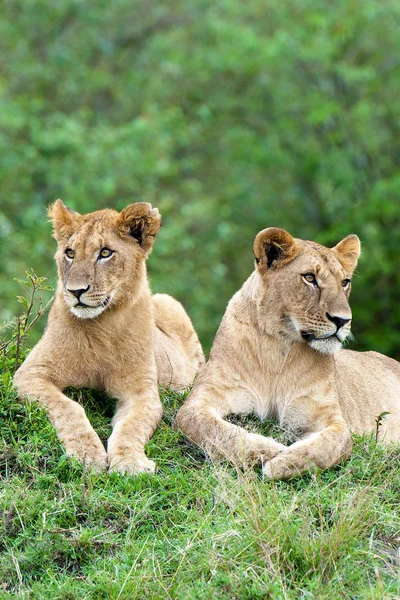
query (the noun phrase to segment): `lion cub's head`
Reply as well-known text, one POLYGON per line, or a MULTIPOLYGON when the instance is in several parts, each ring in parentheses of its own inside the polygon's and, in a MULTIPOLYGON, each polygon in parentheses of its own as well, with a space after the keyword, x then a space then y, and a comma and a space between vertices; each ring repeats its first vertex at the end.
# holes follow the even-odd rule
POLYGON ((55 256, 64 300, 72 313, 79 318, 88 319, 96 317, 109 307, 134 294, 145 276, 144 263, 152 248, 155 235, 160 228, 161 217, 157 209, 146 203, 131 204, 120 213, 114 210, 107 209, 83 215, 67 208, 61 200, 57 200, 49 209, 48 213, 54 225, 54 236, 58 243, 58 248, 55 256))
POLYGON ((263 301, 267 316, 271 311, 279 313, 279 330, 281 334, 290 339, 302 342, 323 353, 333 353, 339 350, 343 342, 350 333, 352 315, 349 303, 352 276, 360 254, 360 241, 356 235, 349 235, 334 247, 330 249, 313 242, 296 239, 283 229, 269 228, 260 232, 256 237, 254 244, 254 252, 256 260, 256 268, 260 276, 263 289, 263 301))

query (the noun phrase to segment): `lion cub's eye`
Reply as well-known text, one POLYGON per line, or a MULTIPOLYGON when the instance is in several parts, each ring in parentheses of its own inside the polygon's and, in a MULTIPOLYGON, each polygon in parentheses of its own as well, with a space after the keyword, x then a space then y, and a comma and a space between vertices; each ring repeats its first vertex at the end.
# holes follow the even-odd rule
POLYGON ((104 247, 106 248, 102 248, 99 254, 99 259, 111 257, 114 252, 108 248, 104 247))
POLYGON ((344 279, 342 282, 342 287, 345 288, 346 288, 350 285, 351 281, 350 279, 344 279))
POLYGON ((68 248, 65 250, 65 254, 67 258, 72 260, 74 257, 74 251, 72 249, 68 248))
POLYGON ((302 275, 303 279, 307 282, 313 284, 313 285, 318 286, 318 284, 314 274, 310 273, 307 273, 302 275))

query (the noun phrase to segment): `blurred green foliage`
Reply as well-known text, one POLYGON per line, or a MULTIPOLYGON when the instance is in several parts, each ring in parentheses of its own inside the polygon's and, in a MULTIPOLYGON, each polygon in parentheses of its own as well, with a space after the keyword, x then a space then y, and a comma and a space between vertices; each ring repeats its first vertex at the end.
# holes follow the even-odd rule
POLYGON ((400 4, 389 0, 339 0, 329 4, 312 0, 251 0, 194 0, 161 2, 157 0, 100 0, 89 5, 79 0, 3 0, 0 24, 0 111, 1 249, 1 319, 15 315, 18 285, 12 280, 31 268, 55 282, 55 268, 51 261, 55 246, 45 215, 45 206, 59 197, 74 209, 85 212, 109 206, 119 209, 134 201, 148 201, 159 208, 165 220, 149 262, 153 290, 171 293, 185 304, 205 346, 209 347, 228 300, 252 270, 252 242, 258 230, 271 225, 286 227, 293 235, 332 245, 349 233, 358 233, 364 244, 364 257, 353 289, 354 331, 359 349, 374 348, 400 359, 400 278, 398 264, 400 249, 400 4))

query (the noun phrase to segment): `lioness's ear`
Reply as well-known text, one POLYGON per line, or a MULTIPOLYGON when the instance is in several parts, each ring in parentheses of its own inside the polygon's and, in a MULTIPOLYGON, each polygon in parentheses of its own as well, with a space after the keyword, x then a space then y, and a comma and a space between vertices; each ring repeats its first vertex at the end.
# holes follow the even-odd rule
POLYGON ((351 234, 346 237, 334 247, 331 249, 335 253, 345 270, 352 274, 356 267, 361 251, 361 244, 359 239, 357 235, 351 234))
POLYGON ((118 215, 118 225, 122 231, 136 239, 138 243, 145 252, 149 254, 152 248, 154 242, 154 238, 161 225, 161 216, 157 208, 152 208, 151 204, 143 202, 139 202, 128 206, 118 215))
POLYGON ((47 213, 50 220, 52 221, 54 229, 54 238, 59 242, 69 238, 79 225, 81 221, 81 215, 77 212, 67 207, 60 198, 54 204, 49 206, 47 213))
POLYGON ((263 230, 256 235, 253 248, 258 269, 267 268, 265 269, 277 268, 282 266, 294 258, 298 252, 295 240, 289 233, 284 230, 279 228, 272 227, 263 230))

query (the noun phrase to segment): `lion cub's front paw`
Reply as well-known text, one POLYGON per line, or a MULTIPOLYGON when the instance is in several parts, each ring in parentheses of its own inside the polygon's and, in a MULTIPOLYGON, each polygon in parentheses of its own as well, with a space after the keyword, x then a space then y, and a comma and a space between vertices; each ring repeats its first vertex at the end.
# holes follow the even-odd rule
POLYGON ((112 472, 117 472, 121 474, 133 475, 141 473, 154 473, 156 468, 154 461, 148 459, 144 453, 142 454, 137 454, 128 456, 116 454, 109 456, 109 470, 112 472))
POLYGON ((93 437, 93 439, 83 437, 82 439, 76 440, 69 440, 68 443, 64 442, 67 456, 73 456, 83 463, 87 468, 102 471, 106 469, 108 463, 106 451, 100 440, 93 437))

